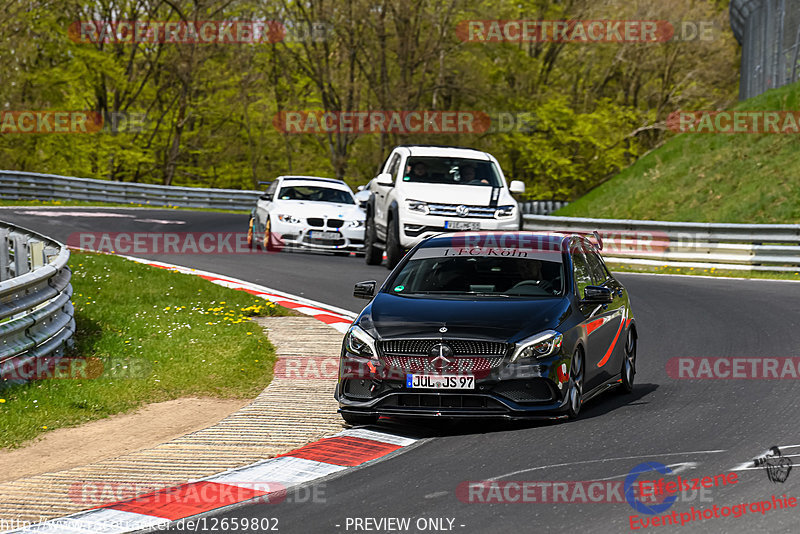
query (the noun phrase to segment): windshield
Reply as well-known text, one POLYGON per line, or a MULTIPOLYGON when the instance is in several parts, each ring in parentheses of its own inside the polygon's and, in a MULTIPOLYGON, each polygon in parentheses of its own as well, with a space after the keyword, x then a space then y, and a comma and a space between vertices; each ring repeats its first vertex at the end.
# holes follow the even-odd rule
POLYGON ((343 204, 355 204, 353 197, 349 192, 343 190, 314 186, 299 186, 289 186, 281 188, 277 199, 284 200, 299 200, 304 201, 327 202, 343 204))
POLYGON ((482 160, 458 158, 426 157, 409 157, 407 161, 403 176, 403 181, 407 182, 447 184, 452 185, 466 185, 492 187, 502 187, 499 173, 493 162, 482 160))
POLYGON ((406 296, 439 294, 448 295, 508 296, 527 297, 549 297, 562 295, 563 272, 559 254, 549 254, 551 261, 532 257, 523 252, 514 257, 505 257, 485 251, 481 254, 455 257, 447 257, 440 253, 431 258, 430 249, 421 249, 407 263, 387 287, 389 293, 406 296))

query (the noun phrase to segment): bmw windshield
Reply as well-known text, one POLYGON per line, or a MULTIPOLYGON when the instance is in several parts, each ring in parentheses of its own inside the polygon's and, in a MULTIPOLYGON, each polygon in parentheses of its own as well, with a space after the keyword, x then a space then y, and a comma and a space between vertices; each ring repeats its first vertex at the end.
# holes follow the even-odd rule
POLYGON ((386 293, 402 296, 438 295, 448 297, 468 296, 511 297, 550 297, 563 295, 563 271, 560 253, 539 253, 517 249, 455 248, 429 247, 418 249, 386 287, 386 293))

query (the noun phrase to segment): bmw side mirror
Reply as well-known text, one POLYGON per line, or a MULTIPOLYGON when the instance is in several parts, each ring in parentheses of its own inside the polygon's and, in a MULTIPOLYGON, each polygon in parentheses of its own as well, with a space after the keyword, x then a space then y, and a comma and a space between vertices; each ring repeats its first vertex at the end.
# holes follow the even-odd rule
POLYGON ((392 175, 389 173, 381 173, 375 178, 376 184, 383 186, 394 186, 394 181, 392 175))
POLYGON ((607 304, 612 302, 613 298, 611 289, 606 287, 598 286, 586 286, 584 290, 584 295, 583 302, 593 304, 607 304))
POLYGON ((367 281, 359 282, 355 284, 353 292, 353 296, 357 298, 370 299, 374 296, 377 284, 377 282, 373 280, 374 281, 367 281))

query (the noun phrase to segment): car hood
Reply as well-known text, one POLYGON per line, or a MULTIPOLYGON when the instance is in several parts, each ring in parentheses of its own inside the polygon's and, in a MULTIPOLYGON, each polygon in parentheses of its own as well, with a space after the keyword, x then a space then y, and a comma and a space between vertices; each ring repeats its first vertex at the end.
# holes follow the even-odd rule
MULTIPOLYGON (((490 205, 493 188, 488 186, 479 186, 444 184, 416 183, 408 183, 408 188, 404 193, 407 198, 411 200, 442 199, 445 204, 459 204, 479 206, 486 206, 490 205)), ((514 203, 508 196, 507 188, 501 189, 500 204, 514 203)))
POLYGON ((466 337, 474 339, 484 339, 501 340, 513 343, 544 330, 555 328, 562 322, 570 306, 569 299, 562 297, 527 299, 482 297, 475 300, 403 297, 380 292, 362 312, 359 324, 373 335, 382 338, 411 337, 440 337, 439 329, 444 325, 448 329, 445 337, 466 337))
POLYGON ((365 219, 365 213, 360 207, 350 204, 342 204, 327 202, 323 202, 292 200, 275 201, 272 211, 276 213, 293 215, 297 217, 316 217, 339 218, 345 220, 361 220, 365 219))

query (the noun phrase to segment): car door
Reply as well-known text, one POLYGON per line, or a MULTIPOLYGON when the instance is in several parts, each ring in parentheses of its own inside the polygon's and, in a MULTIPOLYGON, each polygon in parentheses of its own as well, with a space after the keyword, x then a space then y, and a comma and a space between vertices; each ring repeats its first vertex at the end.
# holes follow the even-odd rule
MULTIPOLYGON (((373 180, 373 186, 372 191, 375 196, 374 209, 374 220, 378 238, 382 241, 386 241, 386 229, 388 213, 388 207, 391 201, 390 196, 393 187, 378 184, 376 180, 373 180)), ((387 164, 381 172, 389 173, 396 179, 397 172, 400 162, 400 154, 396 153, 390 157, 387 164)))
POLYGON ((586 339, 585 356, 585 391, 589 391, 603 382, 606 375, 605 368, 608 363, 603 361, 613 338, 612 324, 614 320, 613 314, 609 309, 609 305, 583 303, 585 287, 589 285, 597 285, 598 280, 590 265, 585 250, 585 245, 573 246, 572 261, 576 295, 579 299, 578 306, 584 319, 580 326, 586 339))
POLYGON ((586 257, 595 285, 610 288, 612 293, 612 302, 606 305, 603 312, 605 318, 603 342, 608 344, 598 364, 598 382, 602 382, 612 378, 620 372, 624 349, 624 324, 627 313, 627 300, 624 289, 610 274, 606 268, 598 252, 591 247, 585 251, 586 257))

